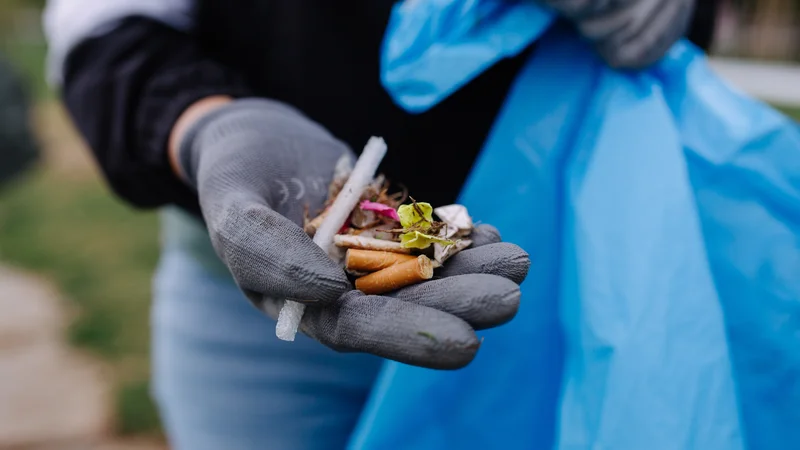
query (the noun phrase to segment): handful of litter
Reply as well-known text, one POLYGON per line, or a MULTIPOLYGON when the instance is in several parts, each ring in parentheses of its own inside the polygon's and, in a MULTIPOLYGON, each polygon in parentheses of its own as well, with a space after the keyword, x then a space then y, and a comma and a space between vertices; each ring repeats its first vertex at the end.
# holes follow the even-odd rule
MULTIPOLYGON (((345 250, 344 259, 345 270, 355 278, 355 288, 367 294, 381 294, 432 278, 434 269, 440 267, 449 257, 472 244, 468 237, 472 230, 472 222, 463 206, 453 205, 433 209, 431 205, 413 200, 408 204, 400 204, 406 195, 389 195, 387 185, 380 176, 367 188, 348 220, 334 237, 334 245, 345 250), (434 220, 433 213, 441 220, 434 220)), ((314 221, 325 215, 323 214, 306 225, 306 233, 315 233, 314 221)))
MULTIPOLYGON (((342 263, 347 273, 355 278, 355 288, 367 294, 378 295, 431 279, 435 269, 441 267, 450 257, 473 244, 469 238, 473 229, 473 223, 464 205, 452 205, 435 208, 428 203, 418 202, 403 192, 389 194, 390 185, 383 176, 374 176, 387 149, 383 139, 372 137, 351 172, 343 169, 347 164, 339 166, 329 189, 329 198, 322 212, 315 217, 306 219, 304 229, 331 258, 342 263)), ((279 315, 276 333, 280 339, 293 341, 304 310, 303 303, 286 301, 279 315)))

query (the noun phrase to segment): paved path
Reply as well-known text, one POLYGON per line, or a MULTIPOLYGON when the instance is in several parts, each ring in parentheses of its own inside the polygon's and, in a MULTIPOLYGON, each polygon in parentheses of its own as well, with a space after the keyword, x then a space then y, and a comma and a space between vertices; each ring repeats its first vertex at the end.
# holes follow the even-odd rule
POLYGON ((730 83, 745 92, 762 100, 780 105, 800 107, 800 64, 762 62, 758 61, 721 58, 711 58, 711 65, 716 72, 730 83))
POLYGON ((112 443, 108 441, 111 427, 110 387, 102 365, 67 345, 64 341, 64 327, 68 324, 69 315, 58 295, 51 285, 43 280, 0 265, 0 450, 155 450, 163 447, 149 443, 112 443))

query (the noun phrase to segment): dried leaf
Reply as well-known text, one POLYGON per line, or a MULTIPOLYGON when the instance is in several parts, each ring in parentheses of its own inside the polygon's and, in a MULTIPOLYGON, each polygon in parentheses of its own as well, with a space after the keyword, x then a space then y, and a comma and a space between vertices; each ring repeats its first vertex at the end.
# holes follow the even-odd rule
POLYGON ((425 230, 429 229, 433 220, 432 216, 433 210, 432 206, 428 203, 416 203, 416 202, 410 205, 401 205, 398 209, 399 220, 402 227, 406 229, 414 227, 425 230))
POLYGON ((354 230, 352 234, 364 237, 368 237, 383 240, 397 241, 396 240, 397 235, 393 233, 389 230, 380 226, 376 227, 372 227, 361 230, 354 230))
POLYGON ((435 236, 425 234, 419 231, 412 231, 401 235, 400 234, 401 244, 406 248, 426 249, 432 245, 432 244, 437 243, 444 245, 451 245, 455 242, 435 236))
POLYGON ((356 208, 351 215, 350 222, 354 227, 359 228, 368 228, 378 224, 380 221, 377 215, 374 211, 366 211, 361 208, 356 208))

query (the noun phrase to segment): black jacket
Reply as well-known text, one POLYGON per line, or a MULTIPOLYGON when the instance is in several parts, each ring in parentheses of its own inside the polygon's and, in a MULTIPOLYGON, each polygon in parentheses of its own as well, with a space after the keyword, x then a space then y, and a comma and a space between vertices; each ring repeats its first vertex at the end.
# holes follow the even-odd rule
POLYGON ((517 71, 531 49, 516 58, 503 61, 435 108, 421 115, 408 114, 394 105, 379 83, 380 45, 393 2, 386 0, 350 0, 344 3, 327 0, 199 0, 192 2, 192 31, 180 32, 155 18, 130 15, 111 29, 71 48, 63 66, 62 92, 69 112, 93 151, 114 191, 126 200, 143 208, 173 203, 197 213, 197 196, 173 176, 167 163, 166 144, 170 128, 183 109, 196 100, 212 94, 267 97, 293 104, 358 152, 372 134, 385 137, 390 149, 382 169, 391 179, 404 183, 415 197, 438 205, 453 202, 487 134, 517 71), (431 184, 445 166, 451 175, 445 184, 431 184), (410 155, 430 162, 422 167, 409 164, 410 155))

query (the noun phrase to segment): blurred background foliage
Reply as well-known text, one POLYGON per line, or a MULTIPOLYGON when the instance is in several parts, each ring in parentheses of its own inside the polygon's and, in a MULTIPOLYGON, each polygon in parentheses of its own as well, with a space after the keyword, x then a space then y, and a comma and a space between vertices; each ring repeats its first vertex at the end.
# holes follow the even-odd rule
MULTIPOLYGON (((119 433, 149 433, 159 431, 159 421, 148 394, 148 315, 151 275, 158 258, 157 220, 153 212, 134 211, 111 196, 53 93, 46 85, 44 73, 46 46, 41 27, 41 9, 45 0, 0 0, 0 56, 9 58, 27 81, 29 90, 37 100, 33 110, 35 126, 45 157, 33 171, 0 194, 0 260, 49 276, 78 308, 79 314, 69 330, 68 340, 100 357, 111 367, 116 389, 116 426, 119 433)), ((761 59, 800 60, 800 38, 797 22, 800 11, 800 0, 732 0, 725 3, 718 23, 715 52, 720 55, 761 59)))
POLYGON ((36 99, 32 109, 34 126, 44 157, 32 171, 0 192, 0 261, 30 270, 52 279, 79 311, 65 338, 99 357, 109 366, 115 391, 116 431, 122 435, 159 432, 159 421, 149 396, 148 323, 151 277, 158 258, 158 233, 155 213, 134 211, 111 195, 53 92, 47 86, 45 75, 46 46, 41 26, 41 10, 45 0, 0 0, 0 58, 8 58, 26 81, 30 96, 36 99))
POLYGON ((715 54, 754 59, 800 61, 800 28, 797 23, 800 18, 800 0, 724 0, 720 13, 716 36, 715 54))
POLYGON ((49 96, 49 90, 45 81, 44 60, 46 52, 46 46, 41 26, 41 11, 47 0, 0 0, 0 54, 12 60, 29 82, 27 87, 38 96, 49 96))

